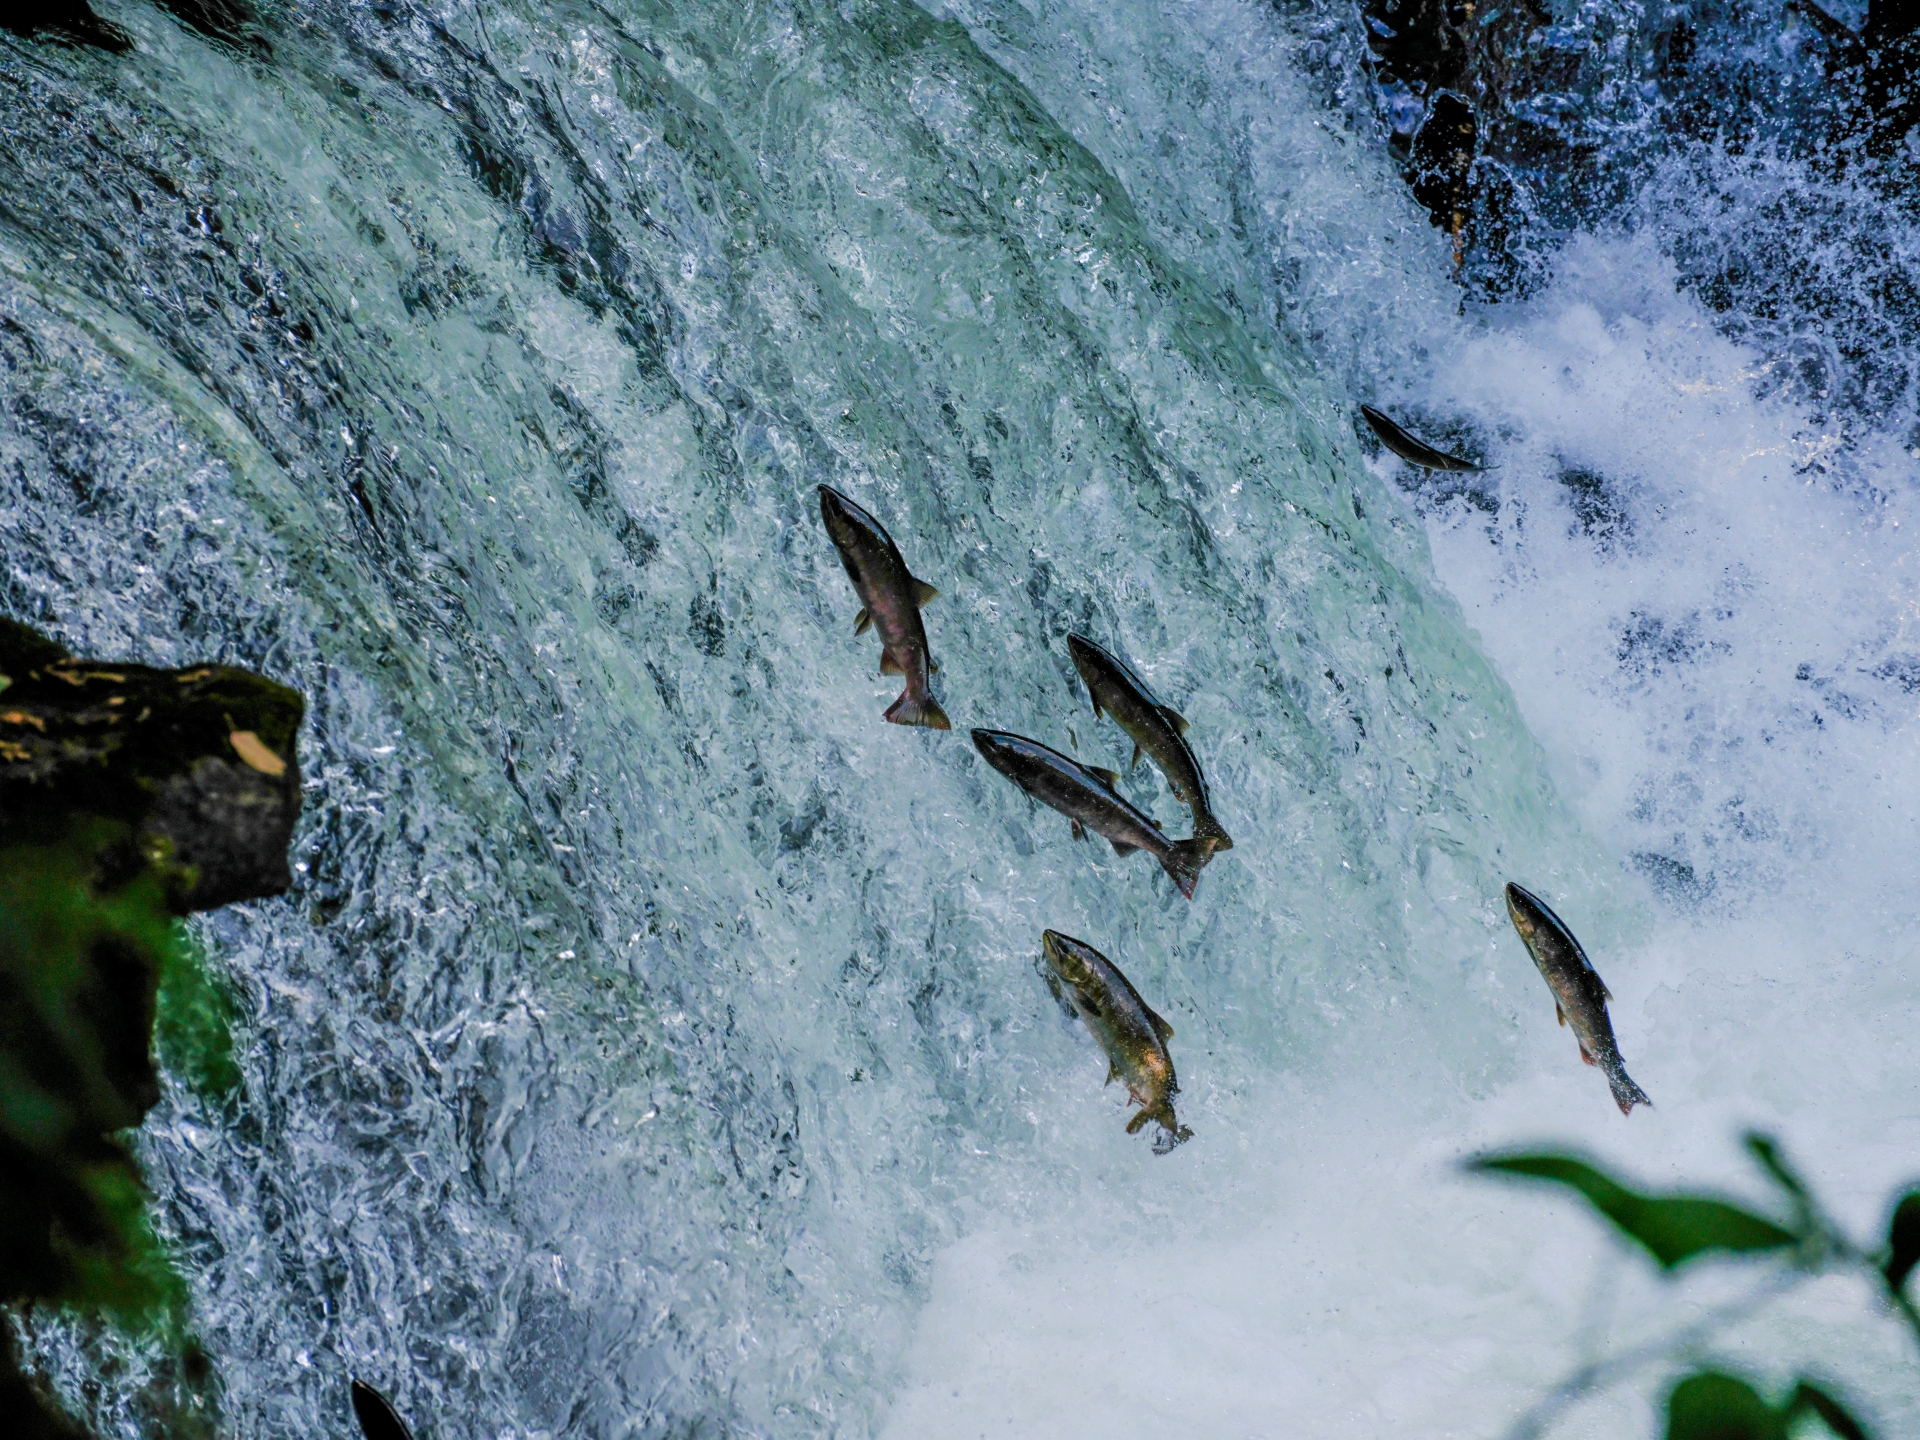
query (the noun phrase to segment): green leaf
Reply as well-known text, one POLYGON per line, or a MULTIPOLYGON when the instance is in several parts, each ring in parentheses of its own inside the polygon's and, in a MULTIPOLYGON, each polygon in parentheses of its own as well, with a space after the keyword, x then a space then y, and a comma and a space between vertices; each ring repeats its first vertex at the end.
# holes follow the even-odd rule
POLYGON ((1870 1440, 1870 1433, 1842 1406, 1832 1396, 1804 1379, 1796 1387, 1784 1411, 1790 1419, 1808 1411, 1816 1415, 1842 1440, 1870 1440))
POLYGON ((1718 1371, 1700 1371, 1683 1378, 1669 1394, 1666 1440, 1787 1440, 1796 1420, 1809 1413, 1819 1418, 1840 1440, 1872 1440, 1869 1432, 1831 1395, 1804 1379, 1799 1381, 1785 1404, 1772 1407, 1746 1380, 1718 1371))
POLYGON ((1913 1190, 1900 1200, 1890 1220, 1888 1234, 1888 1256, 1883 1272, 1891 1290, 1897 1294, 1901 1291, 1909 1274, 1920 1261, 1920 1190, 1913 1190))
POLYGON ((1772 1221, 1724 1201, 1704 1196, 1684 1194, 1652 1195, 1637 1192, 1589 1164, 1565 1154, 1547 1153, 1482 1157, 1468 1163, 1471 1170, 1545 1180, 1575 1189, 1616 1227, 1647 1250, 1663 1269, 1670 1270, 1703 1253, 1722 1251, 1737 1254, 1761 1253, 1795 1246, 1799 1237, 1772 1221))
POLYGON ((1788 1416, 1772 1408, 1747 1382, 1720 1372, 1705 1371, 1692 1374, 1680 1381, 1669 1395, 1666 1440, 1788 1440, 1788 1416))

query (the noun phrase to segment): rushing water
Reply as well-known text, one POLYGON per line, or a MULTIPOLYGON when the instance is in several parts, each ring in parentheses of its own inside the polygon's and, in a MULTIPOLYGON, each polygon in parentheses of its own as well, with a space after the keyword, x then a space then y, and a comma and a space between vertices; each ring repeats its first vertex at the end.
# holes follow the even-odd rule
MULTIPOLYGON (((1235 4, 271 6, 254 47, 217 45, 149 6, 99 5, 138 42, 121 57, 8 39, 0 53, 0 408, 5 606, 88 654, 254 665, 310 697, 296 889, 203 921, 240 1000, 244 1098, 229 1109, 171 1087, 141 1141, 235 1437, 344 1434, 348 1374, 371 1379, 431 1436, 1488 1434, 1578 1357, 1719 1294, 1711 1274, 1669 1299, 1568 1206, 1469 1183, 1449 1163, 1476 1146, 1542 1136, 1586 1142, 1644 1177, 1740 1180, 1732 1133, 1769 1124, 1863 1231, 1920 1142, 1911 929, 1919 646, 1909 392, 1844 390, 1862 347, 1833 346, 1827 397, 1777 306, 1700 302, 1699 256, 1754 249, 1754 216, 1820 188, 1794 156, 1644 153, 1642 200, 1599 225, 1561 225, 1532 294, 1464 311, 1445 247, 1374 142, 1345 13, 1235 4), (964 727, 1007 727, 1111 765, 1128 746, 1088 712, 1062 644, 1074 629, 1122 650, 1186 717, 1234 842, 1185 904, 1152 864, 1080 845, 984 766, 964 727), (1099 944, 1173 1024, 1191 1144, 1156 1160, 1033 968, 1045 926, 1099 944), (813 495, 828 482, 872 509, 942 596, 926 613, 953 735, 898 729, 813 495), (1508 877, 1548 895, 1608 976, 1626 1059, 1658 1107, 1623 1122, 1577 1057, 1497 903, 1508 877), (1362 398, 1481 448, 1498 467, 1466 487, 1421 486, 1354 436, 1362 398), (1656 203, 1693 175, 1745 201, 1712 213, 1656 203)), ((1727 1339, 1722 1355, 1773 1375, 1807 1351, 1891 1428, 1920 1420, 1898 1336, 1836 1280, 1727 1339)), ((42 1316, 29 1337, 59 1391, 106 1433, 136 1436, 167 1381, 139 1345, 42 1316)), ((1912 240, 1898 217, 1829 188, 1831 228, 1896 273, 1912 240)), ((1569 1417, 1569 1435, 1648 1428, 1657 1372, 1569 1417)), ((1130 788, 1170 825, 1185 816, 1145 766, 1130 788)))

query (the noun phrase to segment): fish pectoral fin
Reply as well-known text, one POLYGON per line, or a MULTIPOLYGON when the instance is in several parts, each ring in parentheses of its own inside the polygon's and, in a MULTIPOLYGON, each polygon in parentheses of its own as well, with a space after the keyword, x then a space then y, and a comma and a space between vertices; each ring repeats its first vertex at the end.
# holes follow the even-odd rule
POLYGON ((1113 850, 1117 856, 1124 857, 1136 852, 1142 847, 1116 840, 1110 840, 1113 850))
POLYGON ((1557 1000, 1555 1006, 1557 1023, 1564 1028, 1566 1021, 1563 1010, 1557 1000))
POLYGON ((1086 767, 1090 773, 1098 778, 1110 789, 1117 788, 1119 778, 1117 773, 1110 769, 1090 766, 1086 767))
POLYGON ((862 608, 856 617, 855 626, 855 636, 863 635, 872 627, 873 621, 870 609, 862 608))
POLYGON ((1105 718, 1105 713, 1097 694, 1089 683, 1088 690, 1089 696, 1093 711, 1097 718, 1105 718))
POLYGON ((1147 1018, 1163 1043, 1171 1040, 1174 1036, 1174 1030, 1172 1026, 1156 1013, 1148 1009, 1147 1018))
POLYGON ((1134 746, 1132 757, 1128 768, 1130 774, 1139 764, 1143 753, 1140 745, 1136 742, 1134 746))
POLYGON ((922 607, 939 597, 940 592, 930 584, 916 578, 911 581, 915 590, 916 606, 922 607))
POLYGON ((880 675, 902 676, 906 673, 900 660, 891 649, 883 649, 880 661, 880 675))
POLYGON ((1188 732, 1189 722, 1170 707, 1161 706, 1160 711, 1163 716, 1182 737, 1188 732))
POLYGON ((1145 1127, 1154 1117, 1150 1111, 1143 1109, 1131 1119, 1126 1128, 1126 1134, 1135 1134, 1145 1127))
POLYGON ((1596 1060, 1582 1043, 1580 1050, 1581 1057, 1584 1063, 1589 1066, 1597 1066, 1596 1060))
POLYGON ((1601 997, 1603 1001, 1610 1002, 1614 999, 1603 980, 1600 984, 1601 997))
POLYGON ((1074 840, 1083 841, 1087 839, 1087 830, 1081 821, 1077 819, 1070 819, 1070 830, 1074 840))
POLYGON ((1116 1063, 1110 1060, 1110 1064, 1109 1071, 1103 1085, 1109 1085, 1121 1077, 1116 1063))
POLYGON ((929 674, 937 674, 940 669, 939 663, 929 656, 928 661, 928 666, 929 674))

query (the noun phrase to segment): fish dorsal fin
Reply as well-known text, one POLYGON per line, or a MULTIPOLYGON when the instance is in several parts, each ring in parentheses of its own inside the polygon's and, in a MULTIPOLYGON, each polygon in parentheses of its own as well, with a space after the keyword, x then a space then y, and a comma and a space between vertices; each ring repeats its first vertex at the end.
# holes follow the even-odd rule
POLYGON ((929 674, 935 674, 939 672, 940 668, 939 663, 929 656, 928 661, 929 674))
POLYGON ((1188 721, 1170 707, 1164 705, 1159 707, 1162 715, 1180 736, 1184 737, 1189 727, 1188 721))
MULTIPOLYGON (((1613 998, 1610 991, 1604 981, 1600 981, 1600 988, 1601 996, 1604 1001, 1611 1002, 1613 998)), ((1599 979, 1596 972, 1595 979, 1599 979)))
POLYGON ((1115 771, 1099 767, 1087 766, 1088 771, 1099 779, 1110 789, 1117 789, 1119 777, 1115 771))
POLYGON ((1110 842, 1114 851, 1117 856, 1124 857, 1136 852, 1141 847, 1116 840, 1111 840, 1110 842))
POLYGON ((1070 819, 1070 829, 1073 839, 1083 841, 1087 838, 1087 832, 1082 822, 1077 819, 1070 819))
POLYGON ((1150 1010, 1146 1011, 1148 1020, 1163 1043, 1169 1041, 1174 1038, 1174 1030, 1172 1026, 1156 1013, 1150 1010))
POLYGON ((1130 773, 1137 768, 1142 758, 1143 752, 1141 747, 1137 741, 1134 746, 1132 757, 1128 768, 1130 773))
POLYGON ((940 596, 940 592, 929 583, 916 578, 911 581, 915 591, 916 605, 921 608, 940 596))
POLYGON ((1557 1000, 1555 1006, 1557 1023, 1564 1028, 1566 1021, 1563 1010, 1557 1000))
POLYGON ((856 636, 862 635, 871 628, 873 622, 871 613, 868 608, 862 608, 856 617, 855 628, 856 636))
POLYGON ((900 661, 890 648, 882 651, 880 662, 880 675, 904 676, 904 669, 900 661))

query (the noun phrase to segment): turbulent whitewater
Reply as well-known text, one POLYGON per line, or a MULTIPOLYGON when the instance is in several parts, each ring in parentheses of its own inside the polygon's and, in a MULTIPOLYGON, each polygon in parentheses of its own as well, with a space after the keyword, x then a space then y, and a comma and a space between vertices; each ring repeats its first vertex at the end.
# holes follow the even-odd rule
MULTIPOLYGON (((378 1384, 424 1435, 485 1437, 1490 1434, 1573 1361, 1666 1311, 1654 1285, 1571 1208, 1470 1183, 1449 1162, 1483 1144, 1548 1137, 1587 1142, 1647 1179, 1737 1179, 1734 1128, 1770 1124, 1864 1231, 1920 1141, 1911 1037, 1916 655, 1909 438, 1886 422, 1839 440, 1679 286, 1657 226, 1573 238, 1538 294, 1463 316, 1447 253, 1328 74, 1316 19, 1249 5, 374 4, 269 5, 255 46, 217 44, 144 4, 98 6, 137 41, 125 56, 0 39, 0 537, 6 610, 87 655, 251 665, 309 697, 294 891, 201 922, 239 1001, 244 1098, 227 1110, 172 1084, 138 1143, 236 1437, 347 1434, 349 1375, 378 1384), (1098 766, 1124 766, 1132 742, 1091 714, 1064 641, 1074 631, 1113 649, 1184 715, 1232 847, 1207 866, 1190 906, 1149 861, 1085 844, 988 769, 965 730, 1012 729, 1098 766), (1098 946, 1172 1024, 1189 1144, 1156 1159, 1037 968, 1048 927, 1098 946), (872 511, 939 597, 924 612, 951 735, 884 724, 896 693, 818 515, 823 483, 872 511), (1623 1054, 1656 1106, 1625 1121, 1577 1054, 1501 907, 1508 879, 1549 899, 1608 977, 1623 1054), (1464 427, 1499 468, 1444 494, 1361 447, 1360 400, 1464 427)), ((1728 1342, 1763 1370, 1839 1335, 1832 1367, 1887 1425, 1917 1418, 1900 1344, 1839 1281, 1728 1342)), ((106 1435, 139 1436, 170 1378, 136 1341, 35 1315, 29 1348, 65 1401, 106 1435)), ((1652 1377, 1575 1413, 1566 1434, 1648 1428, 1652 1377)), ((1186 812, 1146 765, 1125 786, 1173 834, 1186 812)))

